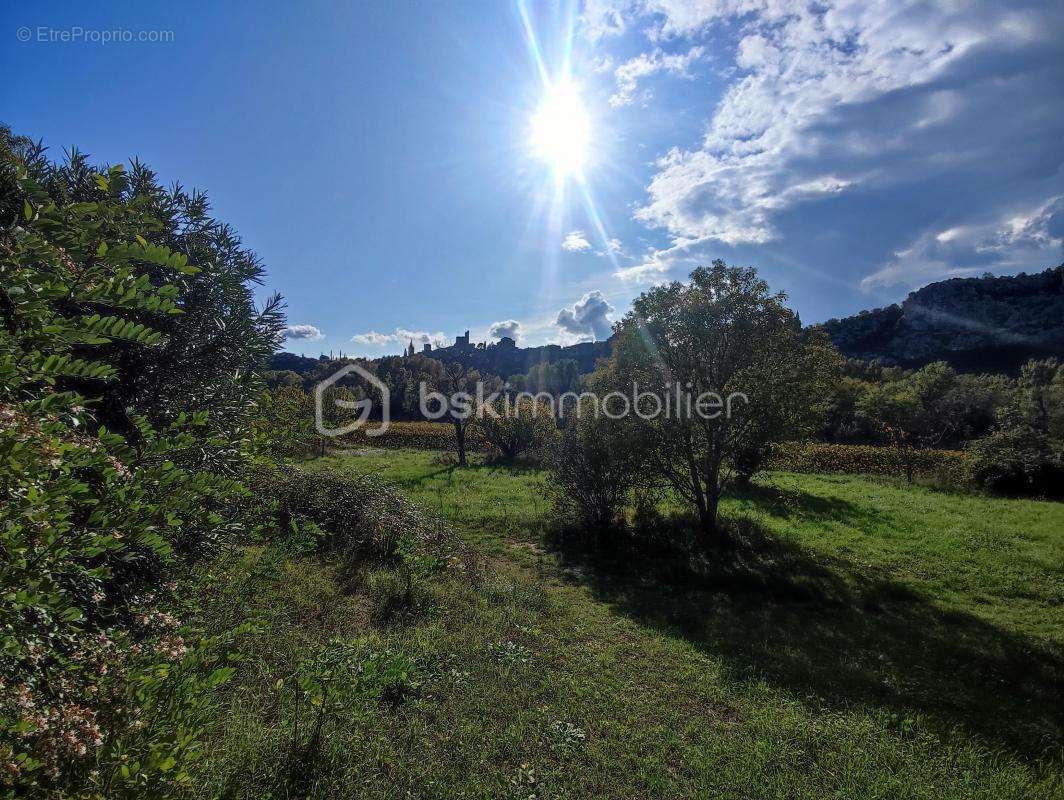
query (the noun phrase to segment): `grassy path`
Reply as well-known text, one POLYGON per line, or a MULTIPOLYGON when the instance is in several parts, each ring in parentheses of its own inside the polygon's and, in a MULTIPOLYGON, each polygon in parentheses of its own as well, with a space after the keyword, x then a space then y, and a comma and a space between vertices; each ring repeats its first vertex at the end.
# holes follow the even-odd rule
POLYGON ((958 497, 856 478, 776 475, 724 509, 755 521, 766 537, 763 548, 691 575, 652 576, 650 564, 595 564, 540 548, 546 504, 541 475, 482 466, 460 471, 434 465, 432 454, 413 451, 365 451, 317 461, 310 468, 372 472, 396 484, 422 504, 435 508, 492 560, 496 572, 481 586, 447 578, 432 588, 432 608, 412 625, 391 626, 374 623, 374 575, 365 592, 345 592, 319 562, 251 553, 224 582, 223 606, 235 608, 246 576, 256 576, 251 594, 270 631, 256 656, 259 677, 241 688, 216 755, 215 770, 231 796, 287 796, 269 778, 288 724, 268 691, 276 674, 315 642, 334 636, 369 635, 416 660, 422 680, 420 695, 391 711, 359 706, 334 724, 303 794, 324 797, 899 798, 1060 797, 1062 596, 1064 506, 958 497))

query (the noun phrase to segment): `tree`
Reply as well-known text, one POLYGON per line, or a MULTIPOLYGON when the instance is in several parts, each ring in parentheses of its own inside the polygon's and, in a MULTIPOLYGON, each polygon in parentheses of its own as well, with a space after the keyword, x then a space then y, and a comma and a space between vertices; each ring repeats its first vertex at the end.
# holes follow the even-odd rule
POLYGON ((617 325, 615 350, 606 383, 631 398, 634 407, 648 411, 637 399, 652 394, 663 407, 667 402, 672 410, 650 415, 633 412, 626 416, 628 430, 649 469, 695 507, 704 536, 718 536, 717 513, 723 489, 735 475, 737 466, 757 462, 771 443, 808 434, 837 371, 837 354, 821 334, 804 335, 798 317, 784 305, 785 294, 772 294, 754 270, 729 267, 719 260, 692 272, 688 284, 676 282, 650 290, 635 300, 632 311, 617 325))
POLYGON ((538 403, 527 397, 515 398, 503 397, 478 410, 477 430, 486 442, 497 450, 507 463, 512 463, 521 456, 548 443, 556 428, 553 412, 546 404, 538 403))
POLYGON ((972 445, 969 458, 971 476, 976 483, 994 491, 1015 494, 1042 495, 1056 498, 1064 496, 1064 369, 1056 359, 1031 360, 1024 366, 1008 401, 999 408, 997 429, 972 445))
POLYGON ((590 398, 584 398, 578 413, 574 413, 566 427, 554 441, 549 453, 548 465, 551 475, 551 492, 556 508, 565 516, 590 529, 604 530, 612 526, 635 485, 639 469, 638 459, 632 452, 622 424, 596 412, 590 398))
POLYGON ((476 412, 476 396, 477 386, 482 380, 481 373, 455 361, 445 365, 432 359, 424 359, 423 371, 421 375, 423 382, 437 394, 436 401, 440 403, 440 411, 452 425, 454 429, 458 462, 459 466, 468 466, 467 449, 467 434, 476 412))
POLYGON ((935 362, 896 380, 890 380, 875 387, 861 398, 858 405, 861 414, 869 420, 872 428, 899 450, 905 467, 907 482, 912 483, 914 476, 914 449, 937 447, 952 434, 962 429, 964 421, 959 409, 958 381, 956 372, 944 362, 935 362))
MULTIPOLYGON (((180 637, 158 631, 159 603, 192 562, 240 535, 240 484, 206 467, 245 461, 240 431, 219 429, 203 412, 156 406, 136 392, 139 365, 164 354, 183 314, 181 282, 200 274, 184 254, 146 239, 156 223, 140 203, 125 202, 129 177, 120 166, 92 178, 102 197, 90 202, 56 202, 9 150, 0 149, 2 203, 21 198, 15 211, 4 205, 0 241, 0 594, 0 683, 18 690, 0 692, 0 757, 8 766, 3 783, 11 796, 80 792, 163 796, 196 756, 196 735, 206 698, 183 695, 195 675, 191 661, 217 637, 205 637, 188 648, 180 637), (154 662, 160 643, 183 665, 154 662), (157 722, 138 734, 132 724, 143 711, 157 722), (118 776, 119 766, 139 764, 134 780, 118 776), (109 775, 106 790, 91 775, 109 775)), ((212 655, 213 686, 226 679, 212 655)), ((234 395, 230 399, 244 409, 254 398, 234 395)))

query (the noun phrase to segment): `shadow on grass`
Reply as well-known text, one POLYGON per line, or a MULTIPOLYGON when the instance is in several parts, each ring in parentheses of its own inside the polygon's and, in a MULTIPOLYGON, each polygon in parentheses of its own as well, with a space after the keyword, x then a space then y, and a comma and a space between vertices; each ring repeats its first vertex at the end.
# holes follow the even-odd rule
MULTIPOLYGON (((958 725, 1028 760, 1060 763, 1064 720, 1064 658, 1041 643, 1002 630, 969 614, 945 611, 906 586, 849 562, 816 554, 775 537, 752 519, 738 518, 725 521, 732 538, 725 546, 707 548, 697 545, 688 520, 674 519, 644 526, 638 536, 623 532, 578 535, 571 531, 554 531, 550 543, 574 580, 587 584, 599 599, 643 624, 694 642, 707 654, 720 658, 735 679, 762 679, 827 708, 865 707, 885 709, 896 716, 900 731, 915 714, 924 715, 941 732, 958 725)), ((802 512, 830 517, 848 513, 846 501, 823 503, 822 498, 798 497, 802 512)), ((780 497, 765 497, 766 502, 780 502, 780 497)))
POLYGON ((824 496, 782 487, 751 482, 747 486, 735 489, 734 497, 741 502, 745 502, 773 516, 785 518, 796 514, 810 521, 834 521, 865 526, 887 524, 893 519, 891 514, 863 504, 857 504, 840 497, 824 496))

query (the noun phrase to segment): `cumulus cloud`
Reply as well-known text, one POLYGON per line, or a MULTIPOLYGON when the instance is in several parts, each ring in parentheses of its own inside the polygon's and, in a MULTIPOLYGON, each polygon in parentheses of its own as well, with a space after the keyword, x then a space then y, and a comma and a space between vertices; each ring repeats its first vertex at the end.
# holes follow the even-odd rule
POLYGON ((394 333, 387 334, 373 331, 354 335, 351 340, 361 345, 377 347, 398 343, 405 346, 412 341, 419 350, 424 343, 431 343, 437 345, 443 342, 444 336, 443 332, 431 333, 401 328, 395 328, 394 333))
POLYGON ((609 318, 616 311, 599 290, 594 290, 587 293, 572 306, 559 310, 555 323, 565 333, 581 339, 592 338, 598 340, 607 339, 611 334, 611 322, 609 318))
MULTIPOLYGON (((772 248, 799 257, 813 246, 853 274, 853 285, 872 272, 885 272, 873 281, 929 279, 978 266, 1015 267, 1023 253, 1052 262, 1050 239, 1001 239, 1002 220, 1043 206, 1064 192, 1063 116, 1059 111, 1059 86, 1064 84, 1064 63, 1059 42, 1064 31, 1064 5, 1031 2, 1003 3, 979 0, 961 5, 914 2, 870 3, 830 0, 815 4, 782 4, 768 0, 601 0, 589 6, 588 33, 605 48, 612 33, 646 30, 649 50, 617 67, 617 106, 630 101, 640 77, 660 69, 661 44, 700 39, 711 27, 736 36, 734 60, 722 95, 716 83, 697 89, 705 99, 706 133, 694 147, 673 147, 658 158, 636 219, 669 235, 673 243, 714 242, 733 248, 772 248), (936 236, 951 229, 980 228, 982 238, 998 236, 999 247, 943 248, 936 236)), ((630 276, 652 277, 664 261, 654 258, 627 271, 630 276)))
POLYGON ((702 57, 705 49, 701 46, 693 46, 686 53, 666 54, 659 49, 652 52, 640 54, 617 67, 614 72, 617 83, 617 90, 609 99, 610 105, 615 108, 632 104, 640 79, 659 72, 668 72, 678 76, 690 78, 689 68, 693 62, 702 57))
POLYGON ((503 337, 509 337, 517 341, 521 334, 521 324, 518 320, 509 320, 494 322, 489 329, 489 337, 499 339, 503 337))
POLYGON ((575 230, 568 233, 565 237, 561 245, 562 249, 568 252, 585 252, 591 249, 592 247, 583 230, 575 230))
POLYGON ((324 339, 324 335, 316 326, 309 324, 297 324, 288 326, 283 330, 283 339, 290 340, 318 341, 324 339))
POLYGON ((357 334, 351 340, 359 344, 374 346, 382 346, 396 341, 395 336, 391 334, 385 334, 373 331, 357 334))

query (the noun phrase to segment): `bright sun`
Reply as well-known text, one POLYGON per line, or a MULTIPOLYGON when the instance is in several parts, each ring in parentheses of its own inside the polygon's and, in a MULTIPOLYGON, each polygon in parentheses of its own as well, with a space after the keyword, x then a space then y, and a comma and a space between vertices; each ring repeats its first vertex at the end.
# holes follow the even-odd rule
POLYGON ((568 79, 548 87, 541 104, 532 119, 530 144, 533 154, 550 164, 557 180, 581 175, 591 137, 591 126, 589 116, 574 85, 568 79))

